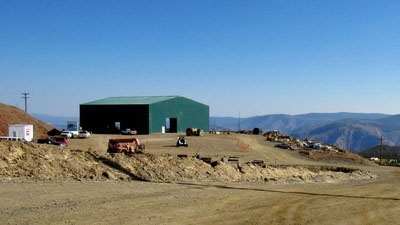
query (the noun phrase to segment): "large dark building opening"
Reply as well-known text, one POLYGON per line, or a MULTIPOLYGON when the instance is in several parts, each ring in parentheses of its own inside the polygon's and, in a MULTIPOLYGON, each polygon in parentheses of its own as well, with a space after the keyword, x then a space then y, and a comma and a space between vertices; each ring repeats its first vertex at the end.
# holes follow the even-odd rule
POLYGON ((91 106, 81 105, 81 110, 80 115, 81 125, 83 129, 91 131, 95 133, 120 133, 121 130, 127 129, 136 130, 140 134, 149 134, 148 125, 148 106, 134 105, 135 106, 117 105, 110 106, 108 105, 96 105, 95 107, 91 106))

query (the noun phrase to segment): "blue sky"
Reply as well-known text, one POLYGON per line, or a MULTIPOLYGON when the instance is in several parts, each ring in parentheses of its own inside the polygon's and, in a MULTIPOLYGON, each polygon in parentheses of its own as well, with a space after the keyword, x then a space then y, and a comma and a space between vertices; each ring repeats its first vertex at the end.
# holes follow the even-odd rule
POLYGON ((210 105, 212 116, 250 116, 276 113, 295 114, 314 112, 376 112, 392 114, 400 114, 400 105, 397 98, 400 88, 400 1, 267 1, 181 0, 109 1, 41 1, 0 1, 0 102, 24 108, 20 92, 30 92, 29 112, 56 115, 79 115, 79 103, 114 96, 182 95, 210 105))

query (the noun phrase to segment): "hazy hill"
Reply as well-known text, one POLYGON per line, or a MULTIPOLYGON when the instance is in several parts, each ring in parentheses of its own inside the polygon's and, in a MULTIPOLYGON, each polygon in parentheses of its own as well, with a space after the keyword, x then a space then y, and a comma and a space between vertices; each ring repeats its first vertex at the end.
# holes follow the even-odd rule
MULTIPOLYGON (((311 138, 315 140, 337 145, 347 150, 358 151, 377 145, 379 142, 379 136, 384 135, 387 140, 386 144, 393 145, 400 145, 400 115, 391 116, 383 114, 344 113, 310 113, 312 114, 294 115, 295 116, 281 114, 261 116, 246 118, 241 119, 241 129, 251 129, 258 127, 264 130, 278 130, 299 138, 311 138)), ((237 130, 238 126, 238 118, 231 118, 212 117, 210 120, 212 126, 215 120, 216 126, 227 128, 229 125, 232 130, 237 130)))
POLYGON ((299 138, 308 137, 317 140, 338 145, 343 148, 355 151, 359 151, 365 149, 375 146, 379 144, 379 139, 382 135, 385 139, 385 144, 393 146, 394 145, 400 145, 400 115, 396 115, 394 116, 389 116, 385 118, 365 120, 345 120, 339 121, 310 130, 300 135, 296 134, 299 138))
POLYGON ((210 117, 210 130, 214 129, 217 130, 237 130, 239 118, 229 117, 210 117))
POLYGON ((34 138, 37 138, 46 137, 49 130, 52 129, 52 126, 33 117, 26 113, 22 110, 16 107, 0 103, 0 136, 8 136, 8 129, 9 125, 16 124, 32 124, 34 127, 34 138))
MULTIPOLYGON (((400 147, 396 146, 385 146, 387 145, 383 146, 382 154, 382 158, 388 158, 395 159, 400 158, 400 147)), ((363 156, 364 157, 370 158, 373 157, 380 157, 380 146, 376 146, 359 152, 359 154, 363 156)))
POLYGON ((66 129, 67 121, 79 121, 79 117, 69 116, 54 116, 43 114, 35 114, 35 113, 31 115, 38 119, 50 124, 54 127, 60 129, 66 129))
POLYGON ((377 145, 379 142, 379 137, 385 134, 374 120, 356 120, 344 120, 336 122, 331 123, 311 130, 300 135, 298 134, 293 134, 299 138, 305 138, 305 137, 320 141, 337 145, 344 149, 349 150, 357 151, 371 147, 377 145))
MULTIPOLYGON (((242 118, 240 123, 241 129, 252 129, 256 127, 262 128, 264 130, 279 130, 286 133, 300 133, 305 132, 324 125, 337 121, 347 119, 376 119, 385 118, 389 115, 381 114, 374 114, 352 113, 344 113, 314 113, 298 115, 292 115, 278 114, 259 116, 246 118, 242 118)), ((225 128, 226 129, 237 130, 238 128, 239 119, 231 117, 210 117, 210 128, 213 128, 214 124, 219 127, 225 128)))

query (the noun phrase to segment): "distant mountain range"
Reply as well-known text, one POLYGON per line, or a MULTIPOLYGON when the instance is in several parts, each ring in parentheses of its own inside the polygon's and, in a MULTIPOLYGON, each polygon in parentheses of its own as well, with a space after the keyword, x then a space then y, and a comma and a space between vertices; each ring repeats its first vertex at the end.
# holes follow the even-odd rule
MULTIPOLYGON (((310 113, 312 114, 294 115, 288 115, 280 114, 260 116, 246 118, 242 118, 240 124, 240 129, 252 129, 256 127, 266 130, 279 130, 292 136, 299 138, 308 138, 323 142, 337 145, 343 149, 350 150, 355 152, 375 146, 379 143, 379 138, 383 135, 386 139, 385 144, 390 145, 400 145, 400 115, 373 114, 355 113, 310 113)), ((219 127, 219 130, 224 129, 237 130, 239 125, 239 119, 231 117, 210 117, 210 128, 219 127)))
POLYGON ((51 125, 52 126, 59 129, 66 129, 67 123, 67 121, 79 121, 79 117, 75 116, 54 116, 43 114, 36 114, 34 113, 30 115, 51 125))

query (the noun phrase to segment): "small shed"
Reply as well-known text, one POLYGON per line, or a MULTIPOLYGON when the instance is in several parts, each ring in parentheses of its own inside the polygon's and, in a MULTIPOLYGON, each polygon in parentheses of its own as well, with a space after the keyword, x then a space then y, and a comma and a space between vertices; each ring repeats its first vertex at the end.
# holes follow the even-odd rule
POLYGON ((9 126, 9 136, 12 137, 24 138, 27 141, 32 141, 33 137, 33 125, 25 124, 15 124, 9 126))

